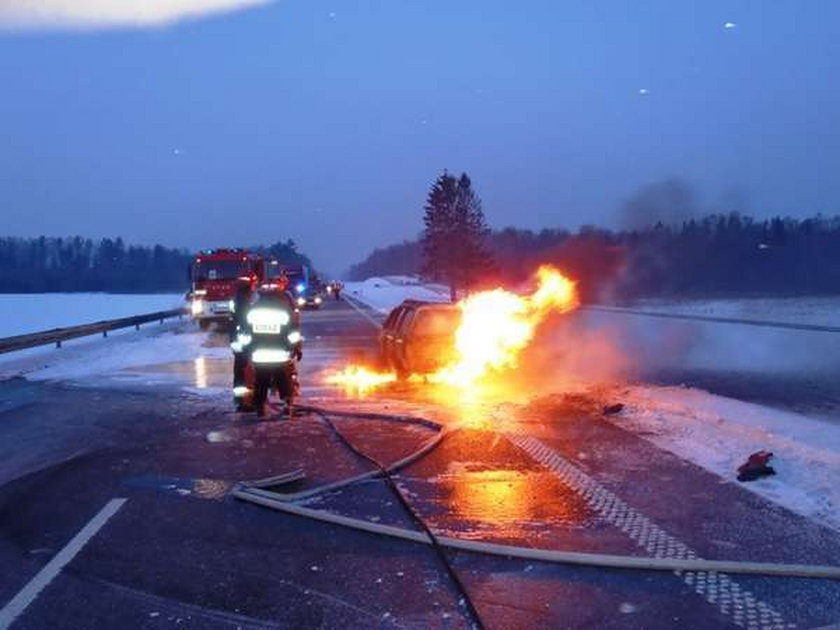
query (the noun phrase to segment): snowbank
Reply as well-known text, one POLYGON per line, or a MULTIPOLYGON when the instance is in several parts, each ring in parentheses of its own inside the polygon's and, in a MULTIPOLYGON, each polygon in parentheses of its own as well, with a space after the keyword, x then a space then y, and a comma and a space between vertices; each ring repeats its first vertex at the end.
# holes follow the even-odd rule
POLYGON ((3 314, 0 324, 0 337, 5 337, 94 322, 106 319, 112 319, 176 308, 184 306, 184 294, 118 294, 96 293, 44 293, 42 294, 0 294, 0 310, 3 314))
POLYGON ((612 422, 673 453, 735 483, 736 470, 751 453, 761 450, 773 451, 775 457, 771 462, 778 475, 740 485, 793 511, 840 530, 840 431, 840 424, 713 395, 695 388, 630 387, 621 397, 626 406, 621 415, 610 418, 612 422))
POLYGON ((415 278, 408 276, 387 276, 370 278, 361 282, 345 282, 345 293, 359 301, 382 313, 387 313, 405 299, 413 299, 438 302, 449 302, 448 289, 439 285, 423 285, 415 278))
POLYGON ((113 378, 152 383, 190 383, 201 389, 210 385, 209 366, 202 362, 230 358, 230 351, 224 337, 221 343, 216 342, 204 332, 200 332, 192 322, 174 320, 161 325, 155 323, 142 327, 140 331, 129 329, 120 335, 104 338, 93 336, 67 342, 59 349, 50 346, 0 355, 0 379, 23 376, 31 380, 59 380, 82 381, 92 379, 101 384, 103 378, 113 378), (159 366, 172 366, 162 372, 159 366), (172 367, 179 363, 182 367, 172 367))

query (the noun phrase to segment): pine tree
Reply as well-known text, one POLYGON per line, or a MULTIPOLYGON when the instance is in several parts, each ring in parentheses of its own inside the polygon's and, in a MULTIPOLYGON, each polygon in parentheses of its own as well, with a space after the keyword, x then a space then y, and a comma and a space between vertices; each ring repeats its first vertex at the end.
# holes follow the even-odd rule
POLYGON ((458 179, 445 171, 433 184, 425 206, 424 223, 425 227, 422 239, 425 272, 432 278, 446 282, 450 288, 450 298, 455 301, 458 290, 468 291, 492 261, 484 245, 489 232, 478 195, 474 191, 469 177, 464 173, 458 179))

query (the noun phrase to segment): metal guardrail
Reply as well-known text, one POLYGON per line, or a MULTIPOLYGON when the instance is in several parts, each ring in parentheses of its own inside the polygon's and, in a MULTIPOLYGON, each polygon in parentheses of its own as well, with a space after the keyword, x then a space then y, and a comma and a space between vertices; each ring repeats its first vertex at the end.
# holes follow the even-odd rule
POLYGON ((59 328, 38 332, 4 338, 0 338, 0 354, 44 345, 55 344, 57 348, 61 347, 62 342, 73 339, 98 334, 106 338, 109 331, 132 327, 139 330, 141 324, 158 321, 162 324, 167 319, 175 317, 181 318, 187 313, 187 309, 182 308, 97 322, 69 327, 59 328))
POLYGON ((586 310, 609 313, 634 315, 648 317, 697 321, 716 323, 746 325, 751 326, 797 330, 836 333, 840 332, 840 327, 836 326, 809 324, 800 324, 789 322, 783 322, 722 317, 650 311, 619 307, 593 306, 582 307, 586 310))

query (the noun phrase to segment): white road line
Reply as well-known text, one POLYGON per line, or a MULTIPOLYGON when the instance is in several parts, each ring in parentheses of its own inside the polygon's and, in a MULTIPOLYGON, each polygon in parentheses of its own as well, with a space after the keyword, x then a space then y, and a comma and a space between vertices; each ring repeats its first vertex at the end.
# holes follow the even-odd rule
POLYGON ((7 630, 12 624, 38 596, 41 592, 97 533, 122 506, 128 500, 124 498, 114 498, 107 503, 69 542, 66 546, 47 563, 0 612, 0 630, 7 630))
POLYGON ((362 315, 378 329, 380 329, 383 324, 375 319, 368 313, 355 304, 355 299, 345 296, 345 301, 355 310, 362 315))

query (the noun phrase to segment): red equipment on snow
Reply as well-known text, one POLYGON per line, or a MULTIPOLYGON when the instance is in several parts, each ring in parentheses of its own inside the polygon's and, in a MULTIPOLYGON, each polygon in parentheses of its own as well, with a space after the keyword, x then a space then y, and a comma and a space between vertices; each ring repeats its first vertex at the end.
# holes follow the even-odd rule
POLYGON ((755 480, 761 477, 775 475, 775 470, 767 464, 773 456, 772 452, 761 450, 750 455, 745 463, 738 468, 738 475, 737 479, 742 482, 755 480))

